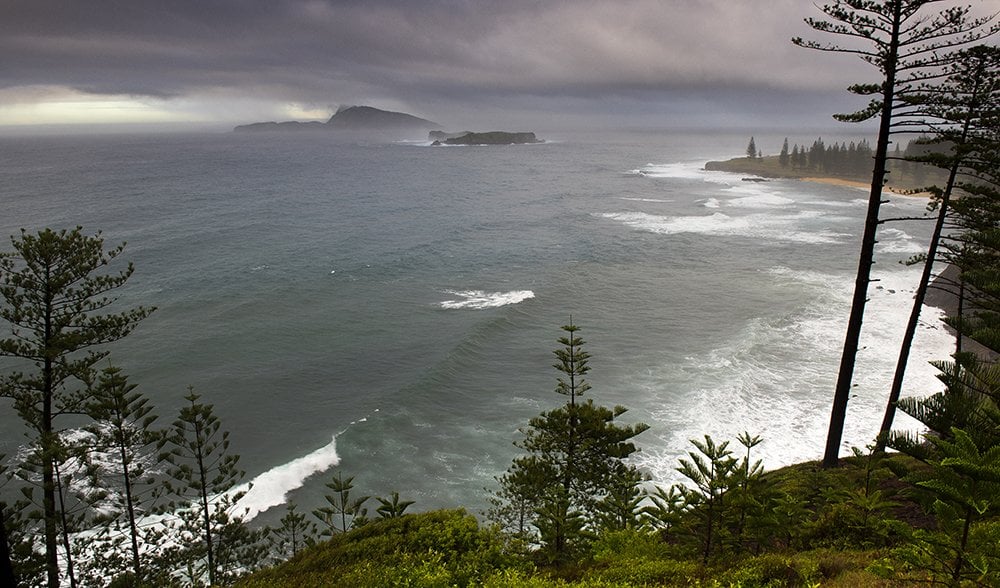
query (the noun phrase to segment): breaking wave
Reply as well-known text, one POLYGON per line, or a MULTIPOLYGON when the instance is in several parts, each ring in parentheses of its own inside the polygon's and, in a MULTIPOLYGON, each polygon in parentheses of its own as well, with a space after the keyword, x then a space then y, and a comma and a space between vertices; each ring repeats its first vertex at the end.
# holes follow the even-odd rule
MULTIPOLYGON (((681 481, 673 468, 689 447, 687 441, 709 433, 718 441, 733 440, 745 430, 765 440, 758 450, 767 470, 821 456, 827 432, 829 413, 853 286, 852 276, 776 267, 766 270, 782 288, 806 294, 803 305, 791 315, 753 318, 733 334, 733 340, 704 354, 686 357, 678 370, 691 378, 690 391, 685 393, 685 405, 652 412, 661 441, 646 445, 638 460, 662 482, 681 481)), ((873 440, 881 422, 899 345, 919 271, 908 269, 878 273, 880 287, 873 287, 862 334, 855 379, 844 435, 843 452, 850 446, 862 447, 873 440)), ((903 394, 923 396, 938 391, 941 386, 931 360, 944 358, 954 339, 941 325, 942 310, 925 306, 911 352, 903 394)), ((896 430, 918 430, 919 422, 897 413, 896 430)), ((652 374, 653 379, 663 379, 663 374, 652 374)))
POLYGON ((238 511, 242 513, 245 509, 247 519, 251 519, 270 508, 284 504, 288 493, 302 486, 305 480, 314 474, 322 472, 338 464, 340 459, 336 451, 336 436, 329 443, 313 452, 271 469, 255 477, 249 484, 240 486, 234 492, 243 491, 247 492, 238 502, 238 511))
POLYGON ((704 216, 665 216, 636 212, 619 212, 600 215, 606 218, 617 221, 639 230, 662 234, 673 234, 690 233, 729 236, 743 236, 773 240, 779 242, 795 242, 819 244, 840 242, 841 234, 828 230, 800 230, 795 227, 802 220, 813 218, 815 214, 807 212, 800 212, 790 215, 754 214, 743 216, 732 216, 719 212, 704 216))
POLYGON ((518 303, 535 297, 534 292, 530 290, 520 290, 504 292, 486 292, 481 290, 453 291, 446 292, 460 298, 441 301, 440 307, 447 310, 464 309, 477 310, 495 308, 518 303))

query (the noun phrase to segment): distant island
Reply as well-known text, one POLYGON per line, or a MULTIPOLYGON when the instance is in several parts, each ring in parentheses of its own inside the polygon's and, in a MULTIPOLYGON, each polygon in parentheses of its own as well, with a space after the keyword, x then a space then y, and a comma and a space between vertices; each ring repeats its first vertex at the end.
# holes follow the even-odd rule
POLYGON ((440 124, 404 113, 383 110, 368 106, 341 106, 326 123, 316 121, 302 122, 295 121, 281 122, 260 122, 235 127, 233 132, 306 131, 339 130, 356 131, 424 131, 441 128, 440 124))
POLYGON ((433 141, 432 145, 503 145, 540 143, 533 132, 506 132, 502 131, 480 132, 472 132, 468 131, 455 133, 448 133, 441 131, 431 131, 428 139, 433 141))

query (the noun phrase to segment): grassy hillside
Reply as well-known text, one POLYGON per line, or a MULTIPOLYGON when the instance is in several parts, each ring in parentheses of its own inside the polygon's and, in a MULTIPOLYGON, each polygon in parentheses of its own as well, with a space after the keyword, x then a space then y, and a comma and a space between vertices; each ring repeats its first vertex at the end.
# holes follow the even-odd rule
POLYGON ((920 572, 910 572, 895 553, 906 545, 914 529, 931 527, 928 500, 897 476, 921 477, 923 466, 909 457, 894 455, 883 459, 851 458, 838 470, 824 470, 816 463, 805 463, 768 473, 763 478, 759 497, 774 500, 769 517, 748 519, 743 541, 730 536, 724 548, 704 563, 699 553, 696 520, 680 520, 670 528, 645 527, 603 533, 593 539, 589 551, 570 562, 551 564, 540 560, 531 548, 484 526, 464 510, 443 510, 376 521, 309 548, 284 564, 252 574, 236 585, 244 588, 344 586, 361 587, 408 586, 560 587, 719 586, 812 586, 855 587, 910 586, 923 580, 920 572))

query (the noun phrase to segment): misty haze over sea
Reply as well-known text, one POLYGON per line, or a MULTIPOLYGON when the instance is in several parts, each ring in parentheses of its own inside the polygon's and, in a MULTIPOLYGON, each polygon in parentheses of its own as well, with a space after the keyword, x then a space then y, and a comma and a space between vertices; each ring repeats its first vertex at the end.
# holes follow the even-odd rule
MULTIPOLYGON (((675 462, 704 433, 723 441, 745 430, 764 437, 760 452, 768 468, 821 456, 856 264, 867 194, 856 189, 797 181, 744 182, 740 176, 701 170, 706 160, 740 156, 748 136, 661 133, 566 134, 541 145, 430 148, 425 142, 343 142, 323 134, 255 136, 232 134, 1 138, 2 234, 82 225, 88 234, 102 229, 109 245, 128 241, 124 256, 138 268, 121 295, 123 305, 159 307, 134 334, 112 347, 112 358, 154 403, 162 425, 170 423, 190 385, 215 407, 250 479, 260 476, 246 503, 257 511, 293 499, 306 511, 316 506, 334 469, 354 476, 362 494, 398 492, 418 509, 462 505, 475 512, 485 507, 485 491, 510 463, 518 430, 529 418, 560 404, 551 351, 571 314, 592 353, 589 396, 599 403, 631 407, 624 420, 647 422, 637 461, 658 483, 676 481, 675 462)), ((878 429, 901 331, 920 270, 896 263, 923 250, 929 226, 905 221, 881 229, 870 306, 844 440, 863 447, 878 429)), ((904 395, 938 390, 928 361, 949 356, 951 339, 928 309, 916 341, 904 395)), ((920 216, 923 199, 891 196, 885 216, 920 216)), ((3 454, 15 452, 21 425, 11 411, 2 412, 3 454)), ((777 152, 782 137, 756 137, 764 152, 777 152)), ((815 135, 790 139, 809 144, 815 135)))

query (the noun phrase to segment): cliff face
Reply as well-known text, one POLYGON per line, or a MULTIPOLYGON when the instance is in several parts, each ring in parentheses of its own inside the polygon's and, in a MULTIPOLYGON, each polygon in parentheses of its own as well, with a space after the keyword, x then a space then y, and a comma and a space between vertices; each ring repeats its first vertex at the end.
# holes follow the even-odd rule
POLYGON ((438 129, 442 126, 431 121, 403 113, 387 111, 367 106, 341 107, 326 123, 314 122, 264 122, 238 126, 233 130, 237 132, 326 130, 374 131, 426 131, 432 129, 438 129))
POLYGON ((375 129, 379 130, 388 129, 418 129, 422 130, 437 129, 442 126, 431 121, 403 113, 386 111, 366 106, 355 106, 339 109, 329 120, 326 125, 332 128, 358 130, 375 129))

